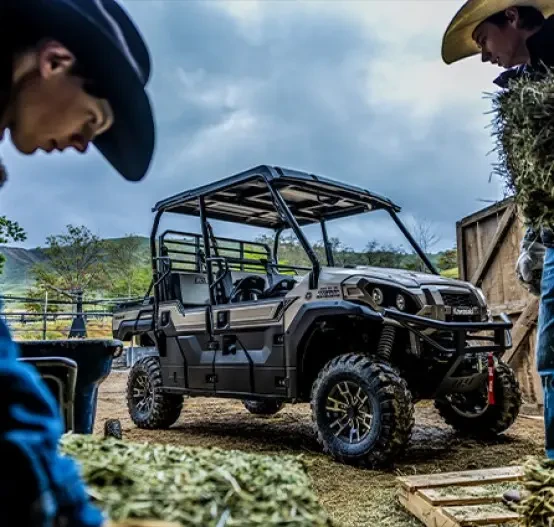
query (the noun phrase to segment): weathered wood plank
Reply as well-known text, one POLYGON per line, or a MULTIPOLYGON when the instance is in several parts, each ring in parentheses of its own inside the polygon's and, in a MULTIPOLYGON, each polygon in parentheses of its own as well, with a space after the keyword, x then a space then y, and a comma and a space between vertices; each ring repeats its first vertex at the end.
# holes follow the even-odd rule
POLYGON ((444 514, 454 520, 460 527, 479 525, 489 525, 517 520, 519 517, 518 513, 512 511, 502 505, 490 505, 485 507, 475 506, 465 506, 443 507, 442 510, 444 514))
POLYGON ((476 222, 475 226, 476 226, 477 249, 477 255, 478 261, 482 261, 483 257, 483 237, 482 228, 480 222, 476 222))
POLYGON ((487 483, 492 483, 506 481, 514 481, 520 479, 523 474, 523 469, 519 466, 509 466, 490 469, 450 472, 397 478, 403 487, 412 492, 424 488, 442 487, 456 485, 473 485, 487 483))
POLYGON ((490 206, 480 210, 470 215, 463 218, 459 221, 461 227, 465 227, 466 225, 470 225, 489 217, 496 215, 502 214, 507 207, 513 202, 513 198, 509 197, 490 206))
POLYGON ((506 209, 496 231, 496 232, 487 249, 483 258, 480 262, 478 267, 472 276, 471 283, 476 285, 480 285, 484 275, 488 269, 494 256, 499 248, 501 242, 507 230, 510 226, 515 216, 516 207, 512 202, 506 209))
POLYGON ((418 495, 402 489, 398 494, 398 498, 401 505, 414 516, 418 519, 427 527, 460 527, 457 522, 443 513, 440 508, 435 507, 418 495))
POLYGON ((528 300, 524 299, 496 305, 491 305, 490 309, 493 315, 498 315, 503 312, 509 315, 519 315, 524 311, 528 304, 528 300))
POLYGON ((480 485, 473 486, 463 486, 460 493, 455 493, 441 490, 440 488, 423 488, 417 491, 421 496, 435 506, 475 505, 483 504, 500 503, 502 500, 502 492, 498 491, 491 492, 491 489, 480 485))
POLYGON ((509 364, 513 362, 517 359, 521 346, 530 332, 537 323, 539 304, 539 298, 533 297, 530 301, 518 320, 511 332, 513 344, 511 348, 507 350, 502 359, 509 364))

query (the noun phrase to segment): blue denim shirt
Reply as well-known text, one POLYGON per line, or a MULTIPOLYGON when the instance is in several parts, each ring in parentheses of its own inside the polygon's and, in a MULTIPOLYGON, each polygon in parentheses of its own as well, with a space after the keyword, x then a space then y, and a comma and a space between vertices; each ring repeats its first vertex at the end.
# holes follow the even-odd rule
POLYGON ((3 460, 0 478, 0 526, 14 526, 53 527, 55 520, 70 527, 100 527, 104 522, 103 514, 90 503, 76 463, 72 459, 59 455, 58 442, 63 432, 62 420, 56 400, 33 367, 17 360, 19 352, 5 324, 0 320, 0 456, 3 460))

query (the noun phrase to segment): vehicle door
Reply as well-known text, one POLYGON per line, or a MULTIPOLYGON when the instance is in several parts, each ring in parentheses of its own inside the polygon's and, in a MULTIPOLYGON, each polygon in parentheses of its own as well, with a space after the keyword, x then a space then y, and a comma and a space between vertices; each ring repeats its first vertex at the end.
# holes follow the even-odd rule
POLYGON ((214 306, 212 311, 214 334, 218 347, 215 356, 215 389, 217 394, 286 394, 285 376, 286 372, 284 342, 283 297, 256 301, 250 301, 214 306))
POLYGON ((211 307, 207 303, 209 299, 208 287, 205 274, 189 273, 174 273, 172 277, 175 283, 178 298, 161 303, 159 307, 158 329, 165 335, 167 349, 162 361, 166 386, 179 388, 186 387, 190 392, 206 393, 213 393, 215 388, 214 381, 214 375, 215 345, 211 338, 208 325, 211 307))

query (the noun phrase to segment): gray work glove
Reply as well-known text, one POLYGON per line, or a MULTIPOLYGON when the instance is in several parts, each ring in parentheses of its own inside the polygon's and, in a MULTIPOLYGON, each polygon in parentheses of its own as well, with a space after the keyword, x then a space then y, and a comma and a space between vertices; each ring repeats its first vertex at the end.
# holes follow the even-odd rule
POLYGON ((542 243, 540 237, 532 229, 528 229, 522 241, 520 249, 520 254, 516 266, 516 274, 521 284, 533 294, 540 297, 540 288, 545 250, 545 246, 542 243))

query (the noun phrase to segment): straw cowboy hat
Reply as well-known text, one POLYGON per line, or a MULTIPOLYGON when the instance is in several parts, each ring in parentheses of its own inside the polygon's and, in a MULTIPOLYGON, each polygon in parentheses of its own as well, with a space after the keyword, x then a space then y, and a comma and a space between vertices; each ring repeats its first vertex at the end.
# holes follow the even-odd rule
POLYGON ((540 10, 546 18, 554 13, 554 0, 468 0, 459 10, 450 23, 443 37, 442 48, 442 57, 445 63, 449 64, 479 53, 479 49, 472 37, 472 33, 478 25, 491 16, 512 7, 521 6, 530 6, 540 10))
POLYGON ((138 181, 143 178, 149 167, 153 155, 155 140, 155 128, 151 105, 145 87, 149 79, 151 66, 149 53, 143 38, 126 12, 116 0, 0 0, 0 18, 13 16, 23 23, 33 24, 45 34, 60 41, 73 53, 87 78, 93 81, 98 92, 111 103, 114 115, 114 123, 108 131, 94 139, 93 143, 114 168, 127 180, 138 181))

